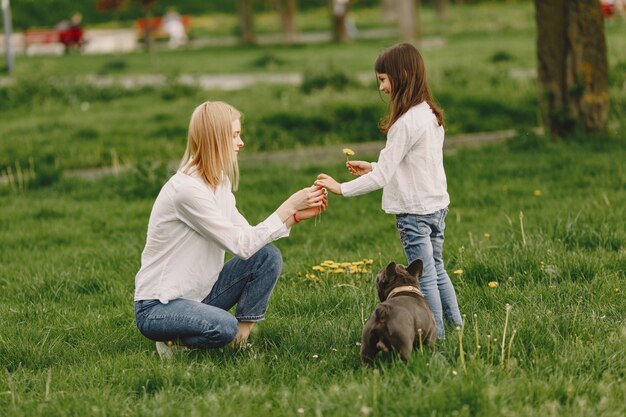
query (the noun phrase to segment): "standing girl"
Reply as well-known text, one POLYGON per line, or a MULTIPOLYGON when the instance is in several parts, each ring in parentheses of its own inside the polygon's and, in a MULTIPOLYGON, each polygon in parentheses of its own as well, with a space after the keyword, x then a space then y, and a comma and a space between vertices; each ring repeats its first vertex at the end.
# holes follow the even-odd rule
POLYGON ((326 208, 326 194, 322 187, 314 186, 295 192, 272 214, 256 226, 251 226, 238 211, 232 189, 236 190, 239 178, 237 155, 242 146, 240 113, 230 105, 220 102, 205 102, 196 108, 191 117, 186 150, 177 173, 163 186, 153 206, 148 226, 147 239, 141 259, 141 267, 135 278, 135 313, 137 325, 142 334, 156 342, 157 351, 161 357, 170 358, 177 347, 207 348, 224 346, 230 342, 245 343, 254 323, 263 320, 272 290, 281 272, 282 262, 279 250, 268 243, 288 235, 293 225, 318 214, 326 208), (226 250, 235 256, 224 264, 226 250), (227 311, 237 305, 234 316, 227 311))
POLYGON ((420 279, 420 286, 435 317, 438 338, 445 338, 443 317, 458 327, 462 322, 454 288, 444 266, 442 255, 444 239, 445 219, 450 203, 443 163, 444 122, 442 110, 435 104, 426 81, 424 60, 418 50, 410 44, 402 43, 384 50, 376 59, 375 68, 380 91, 390 96, 389 115, 380 123, 381 130, 387 134, 387 142, 376 163, 361 161, 350 161, 346 163, 349 172, 360 178, 340 184, 327 174, 320 174, 315 184, 326 188, 333 193, 348 197, 360 195, 383 188, 382 207, 385 212, 396 215, 396 222, 402 244, 409 263, 416 259, 422 259, 424 264, 423 274, 420 279))

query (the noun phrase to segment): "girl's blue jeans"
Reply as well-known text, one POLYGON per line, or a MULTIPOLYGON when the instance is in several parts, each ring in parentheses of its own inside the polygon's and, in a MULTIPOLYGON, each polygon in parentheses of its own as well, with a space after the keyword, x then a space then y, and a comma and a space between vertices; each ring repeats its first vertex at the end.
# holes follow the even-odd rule
POLYGON ((135 302, 135 316, 137 326, 142 334, 150 339, 157 341, 179 340, 184 345, 193 348, 221 347, 229 343, 235 338, 238 328, 238 321, 257 322, 264 319, 270 296, 282 270, 282 258, 279 250, 272 245, 266 245, 247 260, 233 258, 226 262, 218 278, 209 295, 200 302, 183 299, 176 299, 164 304, 157 300, 144 300, 135 302), (234 316, 227 311, 237 305, 234 316))
POLYGON ((456 326, 462 326, 462 320, 454 288, 452 283, 445 269, 442 255, 444 240, 445 218, 449 209, 445 208, 434 213, 426 215, 404 214, 396 215, 396 222, 402 244, 409 263, 416 259, 421 259, 423 263, 423 271, 420 281, 420 287, 434 315, 438 338, 443 339, 445 335, 443 317, 456 326))

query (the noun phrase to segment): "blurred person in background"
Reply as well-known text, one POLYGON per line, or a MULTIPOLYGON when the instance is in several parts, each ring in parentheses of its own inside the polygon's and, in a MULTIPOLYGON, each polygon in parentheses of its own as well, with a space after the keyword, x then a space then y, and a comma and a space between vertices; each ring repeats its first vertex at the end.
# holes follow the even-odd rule
POLYGON ((168 46, 173 49, 179 47, 187 42, 187 34, 180 15, 174 8, 170 8, 164 16, 162 22, 163 29, 169 36, 168 46))

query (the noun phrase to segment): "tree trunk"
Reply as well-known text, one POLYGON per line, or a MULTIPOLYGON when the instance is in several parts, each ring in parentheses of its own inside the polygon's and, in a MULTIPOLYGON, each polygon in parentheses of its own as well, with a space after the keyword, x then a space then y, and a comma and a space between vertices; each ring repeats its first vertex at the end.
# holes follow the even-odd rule
POLYGON ((600 132, 606 130, 609 110, 607 50, 601 7, 597 0, 535 0, 538 35, 537 41, 539 96, 539 102, 543 123, 553 138, 562 138, 582 127, 588 132, 600 132))
POLYGON ((400 35, 403 40, 410 42, 418 40, 420 36, 418 23, 419 17, 419 9, 421 2, 420 0, 399 0, 396 2, 397 10, 397 14, 399 18, 399 23, 400 35))
POLYGON ((448 0, 438 0, 436 1, 436 5, 437 17, 441 20, 446 20, 448 19, 448 15, 449 7, 448 0))
POLYGON ((382 13, 384 22, 397 22, 397 11, 396 0, 382 0, 382 13))
POLYGON ((283 30, 284 41, 287 43, 294 43, 297 39, 297 33, 296 29, 295 20, 297 12, 297 0, 280 0, 280 13, 283 30))
POLYGON ((329 4, 331 12, 332 17, 333 29, 333 39, 337 42, 344 42, 350 39, 347 26, 347 17, 349 5, 349 0, 329 0, 329 4))
POLYGON ((1 0, 2 5, 3 21, 5 44, 6 68, 8 73, 11 74, 14 70, 15 64, 15 60, 12 48, 12 42, 11 44, 12 34, 12 22, 10 2, 9 0, 1 0))
POLYGON ((238 10, 240 26, 241 36, 241 42, 245 44, 256 44, 256 37, 254 33, 253 22, 253 12, 252 7, 251 0, 238 0, 238 10))

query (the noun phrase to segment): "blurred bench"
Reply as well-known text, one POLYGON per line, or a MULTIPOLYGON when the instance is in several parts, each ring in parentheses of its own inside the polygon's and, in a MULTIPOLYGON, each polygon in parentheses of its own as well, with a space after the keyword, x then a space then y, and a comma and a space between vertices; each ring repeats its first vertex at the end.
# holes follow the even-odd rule
MULTIPOLYGON (((164 30, 162 22, 164 20, 160 17, 153 17, 149 19, 145 18, 137 19, 135 22, 135 27, 138 40, 144 39, 148 31, 151 30, 153 38, 158 39, 169 39, 169 34, 164 30)), ((181 22, 187 33, 189 32, 190 25, 191 21, 190 16, 181 16, 181 22)))
POLYGON ((32 45, 37 44, 43 44, 60 43, 59 35, 57 30, 52 29, 29 29, 24 32, 24 48, 27 49, 32 45))
POLYGON ((72 47, 80 48, 84 42, 82 29, 79 27, 71 27, 62 30, 52 29, 28 29, 24 31, 23 38, 24 50, 26 54, 30 54, 34 51, 36 47, 41 45, 45 46, 49 46, 51 50, 56 50, 61 47, 65 49, 72 47))

